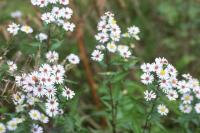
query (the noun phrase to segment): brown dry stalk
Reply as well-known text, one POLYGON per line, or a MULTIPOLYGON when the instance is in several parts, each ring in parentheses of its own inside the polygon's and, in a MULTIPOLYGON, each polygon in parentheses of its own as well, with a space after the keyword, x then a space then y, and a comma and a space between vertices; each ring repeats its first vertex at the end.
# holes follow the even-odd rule
POLYGON ((87 77, 88 82, 91 89, 94 102, 96 105, 98 109, 100 106, 100 100, 98 96, 97 95, 97 86, 96 82, 95 82, 93 77, 94 77, 91 69, 88 57, 86 51, 84 42, 83 29, 83 21, 80 21, 77 25, 77 29, 76 38, 78 42, 79 51, 80 53, 80 57, 82 60, 85 70, 87 77))
MULTIPOLYGON (((95 105, 97 109, 99 109, 101 108, 101 104, 99 96, 97 94, 97 87, 98 87, 94 79, 94 75, 91 68, 90 63, 85 46, 84 39, 84 28, 85 30, 84 20, 82 19, 87 18, 91 11, 91 9, 95 9, 94 4, 92 1, 91 6, 87 6, 92 8, 88 8, 88 10, 81 16, 83 17, 79 17, 79 16, 77 13, 73 20, 75 23, 77 27, 76 35, 76 39, 78 42, 79 51, 80 57, 83 63, 85 71, 87 78, 88 83, 90 87, 90 89, 92 93, 92 97, 95 105)), ((101 126, 104 127, 107 125, 106 119, 103 116, 101 119, 101 126)), ((71 5, 74 11, 76 9, 74 1, 70 1, 71 5)))
POLYGON ((99 18, 104 12, 104 11, 107 0, 95 0, 94 2, 96 11, 99 18))

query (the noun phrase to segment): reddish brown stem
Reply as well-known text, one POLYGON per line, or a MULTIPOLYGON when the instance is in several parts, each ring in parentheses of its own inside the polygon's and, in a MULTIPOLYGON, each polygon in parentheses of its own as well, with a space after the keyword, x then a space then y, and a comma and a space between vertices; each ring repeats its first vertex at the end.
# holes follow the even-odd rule
POLYGON ((91 69, 89 61, 85 47, 84 41, 83 37, 84 39, 83 32, 83 21, 80 21, 77 26, 77 32, 76 36, 78 43, 80 53, 80 57, 82 60, 85 70, 87 77, 88 82, 91 89, 93 98, 95 104, 99 109, 100 104, 100 100, 98 96, 97 95, 96 89, 97 91, 97 85, 93 78, 94 76, 91 69))

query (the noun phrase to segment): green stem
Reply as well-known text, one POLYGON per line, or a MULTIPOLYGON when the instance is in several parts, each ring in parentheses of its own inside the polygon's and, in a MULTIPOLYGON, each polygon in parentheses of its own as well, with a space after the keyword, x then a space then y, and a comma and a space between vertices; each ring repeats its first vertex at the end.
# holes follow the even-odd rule
MULTIPOLYGON (((107 87, 108 87, 110 97, 111 111, 112 118, 111 122, 112 128, 112 133, 117 133, 116 128, 116 124, 117 110, 117 105, 114 100, 113 96, 112 85, 110 81, 110 79, 108 79, 107 87)), ((107 71, 108 72, 111 70, 110 61, 109 53, 107 51, 106 53, 106 57, 107 71)))
MULTIPOLYGON (((151 116, 153 112, 156 105, 156 101, 157 101, 158 97, 157 93, 156 93, 156 96, 157 96, 156 98, 153 102, 150 112, 147 115, 146 119, 145 119, 145 125, 144 124, 143 133, 145 133, 146 130, 150 133, 151 130, 151 128, 147 126, 149 126, 149 122, 151 120, 151 116)), ((157 91, 156 91, 157 92, 157 91)))

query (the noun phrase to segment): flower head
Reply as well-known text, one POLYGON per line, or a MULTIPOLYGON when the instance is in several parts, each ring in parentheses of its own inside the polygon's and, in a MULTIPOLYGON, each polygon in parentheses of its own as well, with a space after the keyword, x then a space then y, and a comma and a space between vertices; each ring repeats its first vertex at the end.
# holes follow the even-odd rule
POLYGON ((163 104, 160 104, 160 106, 159 104, 157 108, 158 112, 159 113, 162 115, 166 116, 169 112, 168 108, 164 105, 163 104))

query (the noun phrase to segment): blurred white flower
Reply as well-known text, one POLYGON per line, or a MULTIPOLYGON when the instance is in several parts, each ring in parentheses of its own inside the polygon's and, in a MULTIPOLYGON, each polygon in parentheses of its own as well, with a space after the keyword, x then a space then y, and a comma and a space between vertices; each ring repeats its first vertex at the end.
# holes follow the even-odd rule
POLYGON ((80 60, 78 56, 74 54, 69 54, 71 55, 67 56, 68 61, 72 64, 79 64, 80 62, 80 60))
POLYGON ((58 53, 54 51, 48 51, 50 52, 46 53, 46 58, 50 63, 57 62, 59 57, 58 53))
POLYGON ((169 112, 168 108, 164 105, 163 104, 160 104, 160 106, 159 104, 157 108, 158 112, 159 113, 162 115, 166 116, 169 112))
POLYGON ((186 94, 183 94, 182 98, 181 96, 181 100, 182 100, 184 104, 191 104, 191 103, 193 100, 193 96, 188 93, 184 93, 186 94))
POLYGON ((152 91, 149 91, 147 89, 144 93, 144 97, 146 101, 150 101, 156 98, 156 94, 152 91))
POLYGON ((0 133, 5 133, 6 132, 6 128, 4 124, 2 123, 0 123, 0 133))
POLYGON ((29 26, 25 25, 21 27, 21 31, 25 32, 25 33, 29 34, 33 32, 33 29, 29 26))
POLYGON ((136 40, 140 40, 140 37, 137 35, 140 33, 140 29, 139 28, 135 26, 132 26, 128 28, 128 34, 130 37, 134 37, 136 40))
POLYGON ((108 51, 110 51, 112 53, 116 52, 117 48, 117 46, 113 43, 115 42, 110 42, 112 43, 108 43, 107 46, 108 51))
POLYGON ((176 90, 174 90, 170 89, 167 93, 167 96, 170 101, 173 101, 177 99, 178 98, 178 94, 176 90))
POLYGON ((43 114, 41 114, 40 122, 41 121, 42 123, 46 123, 45 124, 49 122, 49 118, 43 114))
POLYGON ((31 111, 30 109, 29 115, 32 120, 40 120, 41 116, 41 113, 37 110, 32 109, 31 111))
POLYGON ((10 72, 13 72, 17 70, 17 65, 12 61, 7 61, 7 62, 9 69, 10 72))
POLYGON ((92 53, 92 58, 91 56, 92 60, 96 61, 100 61, 99 62, 103 60, 104 54, 101 54, 103 53, 99 50, 94 50, 92 53))
POLYGON ((7 30, 10 34, 14 35, 18 35, 17 34, 20 28, 20 25, 16 24, 17 23, 13 23, 9 25, 8 26, 7 30))
POLYGON ((68 5, 69 4, 69 0, 59 0, 59 3, 63 5, 68 5))
POLYGON ((153 75, 152 75, 148 73, 143 73, 145 74, 141 75, 141 82, 146 85, 151 84, 154 80, 154 79, 153 75))
POLYGON ((15 11, 11 13, 11 17, 14 18, 21 18, 22 16, 22 12, 20 11, 15 11))
POLYGON ((194 108, 195 108, 196 113, 200 114, 200 103, 197 103, 194 108))
POLYGON ((35 36, 35 37, 38 41, 42 42, 48 39, 48 38, 47 34, 43 33, 40 33, 35 36))
POLYGON ((68 88, 66 86, 62 94, 62 95, 68 99, 66 100, 72 99, 75 95, 74 91, 73 91, 68 88))
POLYGON ((183 113, 187 113, 187 114, 191 112, 192 110, 192 106, 188 104, 180 104, 179 108, 183 113))
POLYGON ((43 128, 40 126, 36 124, 33 124, 31 131, 33 133, 43 133, 43 128))
POLYGON ((75 25, 72 23, 66 22, 68 23, 64 23, 63 25, 63 28, 67 31, 72 31, 70 32, 74 31, 75 25))

